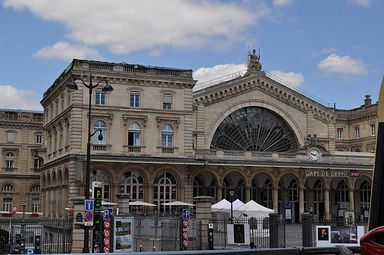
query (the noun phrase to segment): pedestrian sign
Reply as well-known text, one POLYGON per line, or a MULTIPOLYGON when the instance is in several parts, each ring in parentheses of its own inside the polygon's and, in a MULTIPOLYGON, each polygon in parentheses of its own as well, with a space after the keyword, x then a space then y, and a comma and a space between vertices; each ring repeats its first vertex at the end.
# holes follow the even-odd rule
POLYGON ((86 199, 85 202, 85 211, 94 211, 94 200, 92 199, 86 199))

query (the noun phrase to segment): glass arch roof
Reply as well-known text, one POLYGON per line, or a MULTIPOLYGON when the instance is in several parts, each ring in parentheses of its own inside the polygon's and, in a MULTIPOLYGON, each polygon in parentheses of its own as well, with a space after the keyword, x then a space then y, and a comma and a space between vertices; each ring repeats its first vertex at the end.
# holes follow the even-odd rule
POLYGON ((283 152, 296 151, 298 148, 298 143, 295 135, 293 131, 281 116, 265 108, 257 107, 245 107, 232 113, 226 117, 216 130, 211 143, 211 148, 216 148, 224 150, 250 151, 261 152, 283 152))

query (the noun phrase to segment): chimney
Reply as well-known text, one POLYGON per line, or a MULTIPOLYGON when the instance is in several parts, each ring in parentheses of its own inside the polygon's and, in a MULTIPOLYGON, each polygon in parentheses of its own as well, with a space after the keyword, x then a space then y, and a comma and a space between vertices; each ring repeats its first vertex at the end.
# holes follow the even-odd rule
POLYGON ((365 102, 364 106, 367 107, 371 106, 371 95, 365 95, 365 99, 364 102, 365 102))

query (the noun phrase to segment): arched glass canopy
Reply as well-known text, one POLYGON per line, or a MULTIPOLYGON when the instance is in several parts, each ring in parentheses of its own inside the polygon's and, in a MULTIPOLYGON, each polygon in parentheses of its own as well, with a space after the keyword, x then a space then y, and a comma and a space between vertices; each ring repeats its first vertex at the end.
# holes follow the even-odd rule
POLYGON ((224 119, 217 129, 213 137, 211 144, 211 148, 217 148, 225 150, 249 151, 268 152, 283 152, 296 151, 298 148, 298 143, 295 134, 282 117, 271 111, 265 108, 257 107, 245 107, 232 113, 224 119))

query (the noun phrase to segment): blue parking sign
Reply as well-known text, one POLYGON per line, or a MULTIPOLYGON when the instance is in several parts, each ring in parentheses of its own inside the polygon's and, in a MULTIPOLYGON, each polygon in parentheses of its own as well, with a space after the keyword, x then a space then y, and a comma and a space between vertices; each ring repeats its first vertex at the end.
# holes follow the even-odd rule
POLYGON ((189 209, 183 209, 182 215, 182 219, 184 220, 188 220, 190 217, 190 213, 189 209))
POLYGON ((106 208, 104 209, 103 220, 111 220, 112 218, 113 212, 113 208, 106 208))

